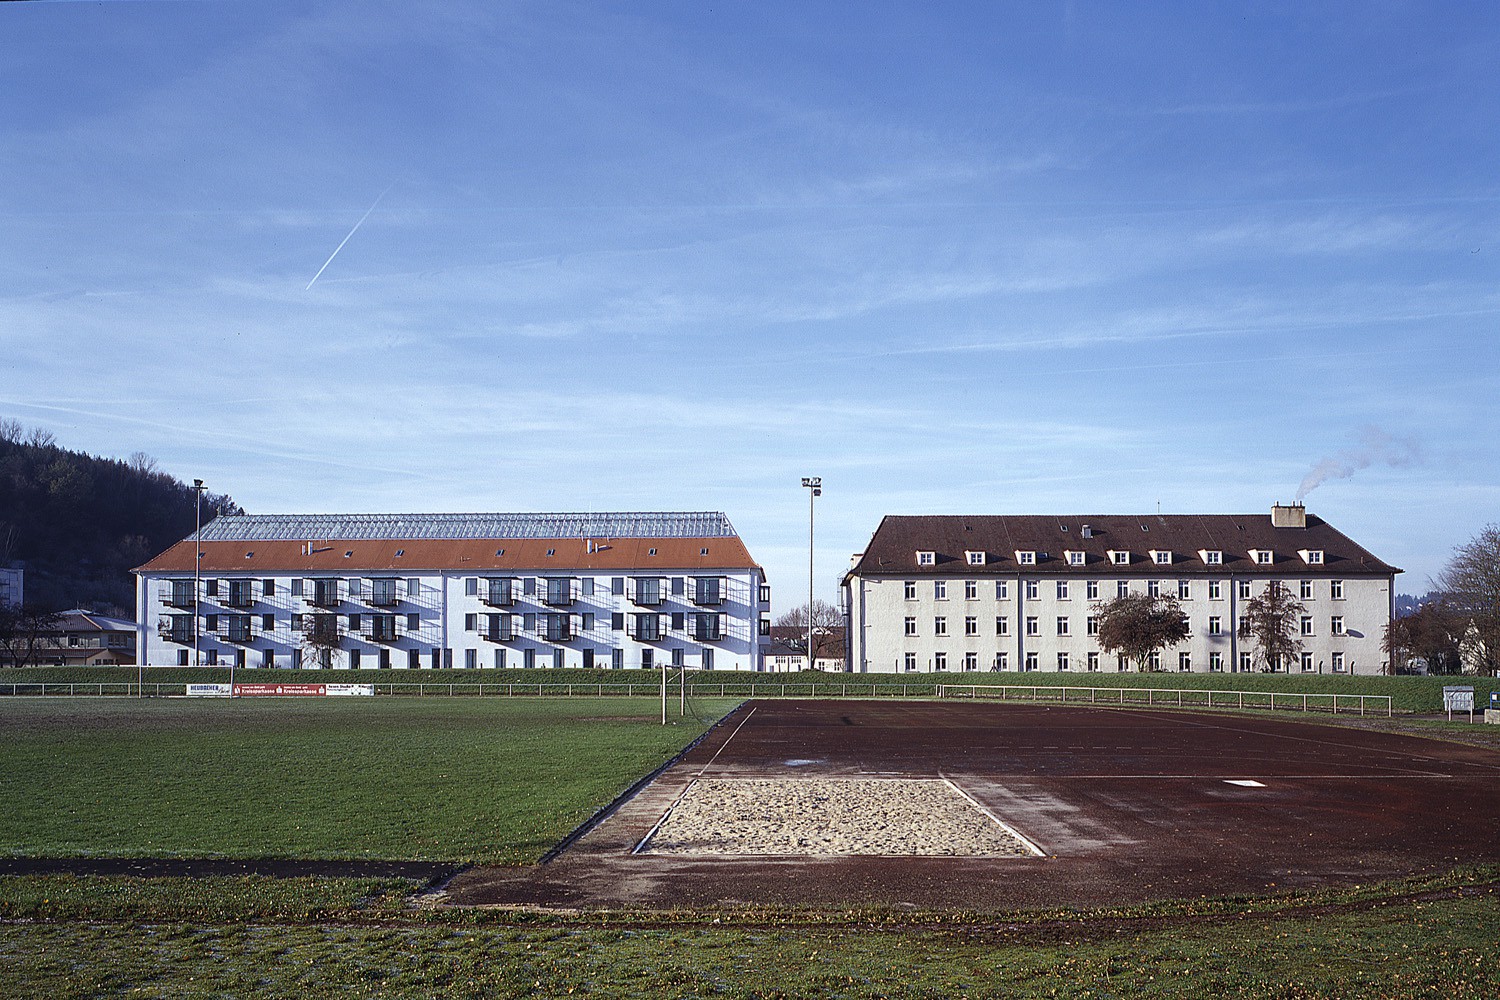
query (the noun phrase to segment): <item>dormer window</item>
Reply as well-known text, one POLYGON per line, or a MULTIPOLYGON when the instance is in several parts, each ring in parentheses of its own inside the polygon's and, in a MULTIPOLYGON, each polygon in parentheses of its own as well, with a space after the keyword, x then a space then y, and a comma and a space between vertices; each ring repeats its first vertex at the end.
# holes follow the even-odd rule
POLYGON ((982 551, 966 551, 965 555, 967 564, 971 566, 983 566, 986 562, 986 553, 982 551))
POLYGON ((1017 563, 1021 565, 1035 565, 1037 561, 1037 553, 1033 550, 1017 550, 1015 554, 1017 563))
POLYGON ((1066 554, 1067 561, 1070 566, 1083 566, 1086 562, 1086 554, 1081 551, 1067 551, 1066 554))
POLYGON ((1154 565, 1170 565, 1172 562, 1172 552, 1168 550, 1150 550, 1154 565))
POLYGON ((1274 560, 1274 554, 1272 550, 1253 549, 1248 551, 1253 561, 1258 565, 1272 565, 1274 560))
POLYGON ((1320 565, 1324 564, 1324 550, 1299 550, 1299 554, 1307 565, 1320 565))
POLYGON ((916 554, 917 556, 917 564, 920 566, 931 566, 935 565, 935 552, 928 550, 918 550, 916 554))
POLYGON ((1215 566, 1222 565, 1223 559, 1221 550, 1199 550, 1199 555, 1204 564, 1215 566))
POLYGON ((1116 565, 1128 565, 1130 561, 1130 552, 1121 550, 1108 550, 1108 554, 1111 564, 1116 565))

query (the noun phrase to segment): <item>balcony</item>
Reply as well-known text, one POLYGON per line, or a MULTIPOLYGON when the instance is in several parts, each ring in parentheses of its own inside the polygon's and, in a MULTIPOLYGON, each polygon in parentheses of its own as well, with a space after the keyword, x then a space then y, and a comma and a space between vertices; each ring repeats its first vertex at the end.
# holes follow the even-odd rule
POLYGON ((376 642, 394 642, 397 638, 395 615, 371 615, 366 637, 370 640, 376 642))
POLYGON ((664 638, 661 616, 656 614, 637 614, 630 617, 630 626, 626 633, 636 641, 650 642, 660 641, 664 638))
POLYGON ((251 581, 230 580, 225 603, 228 607, 245 608, 252 606, 254 602, 251 581))
POLYGON ((695 578, 693 584, 693 603, 698 606, 717 606, 724 603, 726 587, 724 578, 718 577, 695 578))
POLYGON ((234 643, 250 643, 253 638, 249 615, 229 616, 225 624, 225 629, 222 636, 226 641, 234 643))
POLYGON ((309 604, 318 607, 330 608, 338 606, 341 602, 339 591, 338 581, 314 581, 311 590, 306 599, 309 604))
POLYGON ((567 642, 575 638, 571 617, 565 614, 546 615, 540 623, 541 627, 541 638, 550 642, 567 642))
POLYGON ((723 630, 719 614, 696 614, 692 616, 690 634, 695 641, 704 642, 719 641, 723 639, 723 630))
POLYGON ((574 591, 574 582, 572 578, 544 578, 543 603, 549 606, 568 606, 572 604, 575 598, 574 591))
POLYGON ((189 583, 182 585, 175 584, 168 588, 163 588, 160 594, 162 602, 168 606, 180 608, 194 608, 196 603, 193 583, 189 583))
POLYGON ((514 632, 512 616, 508 614, 493 614, 485 616, 486 620, 481 625, 480 637, 486 641, 499 643, 512 641, 514 637, 514 632))
POLYGON ((483 604, 493 607, 511 607, 515 602, 513 581, 509 579, 489 579, 484 581, 486 586, 481 592, 480 599, 483 604))
POLYGON ((664 603, 666 590, 665 580, 658 578, 632 578, 632 585, 631 602, 638 606, 658 606, 664 603))
POLYGON ((399 603, 397 592, 397 581, 393 579, 372 579, 371 584, 371 592, 369 602, 371 606, 380 607, 393 607, 399 603))
POLYGON ((336 615, 327 614, 303 616, 302 630, 307 639, 316 642, 337 642, 344 634, 336 615))
POLYGON ((193 631, 190 623, 180 622, 163 619, 158 625, 158 634, 160 638, 166 641, 183 645, 192 645, 194 640, 193 631))

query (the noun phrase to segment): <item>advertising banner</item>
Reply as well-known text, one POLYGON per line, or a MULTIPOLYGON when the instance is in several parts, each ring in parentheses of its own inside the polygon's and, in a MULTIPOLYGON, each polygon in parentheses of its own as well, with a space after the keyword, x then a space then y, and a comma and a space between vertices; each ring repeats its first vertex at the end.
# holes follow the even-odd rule
POLYGON ((186 697, 231 697, 233 693, 229 684, 217 683, 188 683, 186 687, 186 697))
POLYGON ((266 696, 323 696, 326 692, 326 685, 322 684, 293 683, 283 684, 252 683, 234 685, 234 695, 243 697, 266 696))
POLYGON ((326 696, 374 696, 375 689, 373 684, 326 684, 326 696))

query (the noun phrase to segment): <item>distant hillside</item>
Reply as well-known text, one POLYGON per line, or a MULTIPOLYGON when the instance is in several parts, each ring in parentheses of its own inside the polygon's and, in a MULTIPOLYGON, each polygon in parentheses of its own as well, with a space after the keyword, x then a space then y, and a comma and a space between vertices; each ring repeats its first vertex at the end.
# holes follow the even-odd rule
MULTIPOLYGON (((48 431, 24 428, 18 421, 4 419, 0 421, 0 565, 20 560, 25 566, 24 596, 27 603, 53 610, 77 607, 134 617, 134 580, 128 571, 192 532, 195 522, 193 487, 161 471, 150 457, 138 452, 126 460, 99 457, 60 448, 48 431)), ((221 513, 243 513, 229 496, 204 493, 203 518, 205 523, 221 513)))

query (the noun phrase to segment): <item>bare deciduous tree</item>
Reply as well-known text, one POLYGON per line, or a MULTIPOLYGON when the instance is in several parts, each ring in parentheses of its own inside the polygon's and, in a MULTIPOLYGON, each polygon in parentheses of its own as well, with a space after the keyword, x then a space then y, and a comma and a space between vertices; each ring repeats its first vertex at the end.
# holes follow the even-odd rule
POLYGON ((1092 605, 1098 627, 1097 642, 1104 651, 1123 656, 1136 663, 1138 671, 1146 672, 1151 655, 1188 637, 1190 633, 1188 619, 1176 597, 1142 594, 1129 594, 1092 605))
POLYGON ((1466 655, 1474 662, 1465 664, 1465 669, 1492 676, 1500 665, 1500 526, 1491 524, 1470 541, 1457 549, 1435 582, 1443 596, 1444 608, 1464 621, 1464 633, 1471 636, 1464 644, 1466 655))
MULTIPOLYGON (((833 605, 820 600, 813 600, 811 614, 814 660, 842 658, 843 652, 843 639, 837 631, 844 626, 844 615, 833 605)), ((802 655, 807 654, 808 606, 804 604, 780 616, 774 624, 782 641, 802 655)))
POLYGON ((1239 637, 1253 641, 1258 648, 1258 656, 1264 672, 1271 672, 1283 666, 1290 672, 1290 664, 1300 656, 1303 646, 1300 636, 1300 619, 1307 609, 1281 582, 1272 580, 1261 594, 1252 598, 1246 603, 1239 637))

